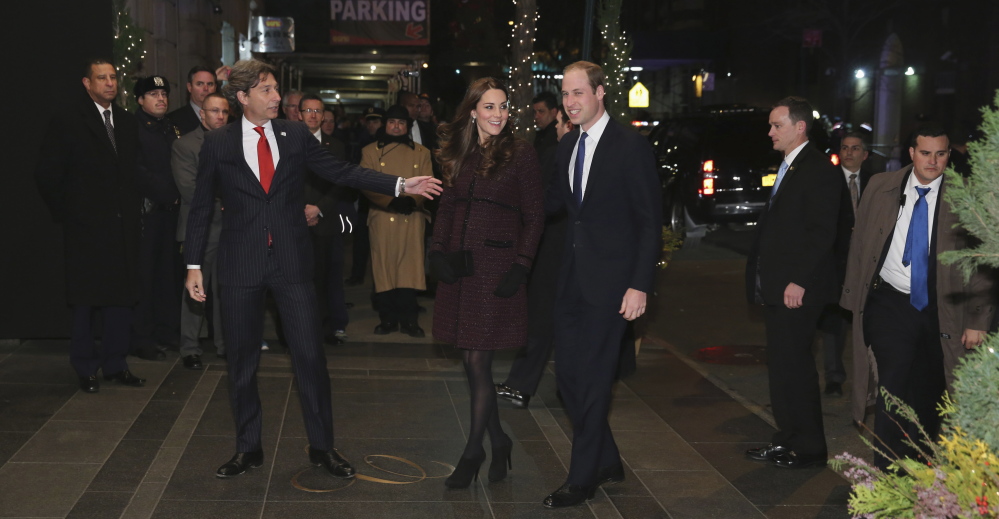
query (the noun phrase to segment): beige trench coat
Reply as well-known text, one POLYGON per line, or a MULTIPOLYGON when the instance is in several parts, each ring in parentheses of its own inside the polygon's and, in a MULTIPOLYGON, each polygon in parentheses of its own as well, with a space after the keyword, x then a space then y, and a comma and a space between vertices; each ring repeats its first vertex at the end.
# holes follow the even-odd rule
MULTIPOLYGON (((846 276, 840 305, 854 313, 852 336, 854 346, 853 365, 853 392, 852 413, 854 421, 863 421, 868 403, 873 403, 877 388, 870 373, 876 373, 873 358, 863 333, 863 313, 884 245, 894 232, 902 184, 911 165, 900 170, 873 175, 862 197, 850 245, 846 276)), ((953 383, 953 369, 966 351, 960 340, 965 329, 988 330, 993 313, 992 288, 992 272, 978 271, 966 285, 960 271, 954 266, 948 266, 936 261, 936 288, 938 312, 945 371, 948 387, 953 383)), ((944 198, 940 198, 938 214, 935 218, 937 253, 967 248, 969 236, 944 198)), ((945 195, 947 178, 943 180, 940 196, 945 195)))
MULTIPOLYGON (((416 209, 409 215, 399 214, 388 207, 393 197, 364 190, 364 195, 372 201, 368 218, 373 276, 376 293, 399 288, 426 290, 424 259, 424 230, 430 215, 423 209, 424 197, 409 194, 416 202, 416 209)), ((382 147, 375 141, 362 149, 361 166, 388 174, 408 178, 416 176, 432 175, 430 150, 417 143, 413 149, 404 144, 389 143, 382 147)))

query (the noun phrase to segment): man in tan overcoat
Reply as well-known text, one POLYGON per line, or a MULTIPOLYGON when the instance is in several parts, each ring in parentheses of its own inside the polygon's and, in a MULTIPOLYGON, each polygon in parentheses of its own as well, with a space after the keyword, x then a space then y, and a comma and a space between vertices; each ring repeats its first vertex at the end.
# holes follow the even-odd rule
MULTIPOLYGON (((396 198, 365 191, 371 203, 368 219, 373 277, 375 285, 374 302, 381 321, 374 330, 375 334, 384 335, 398 330, 413 337, 420 338, 426 335, 417 322, 416 292, 426 289, 424 262, 424 231, 428 214, 423 208, 423 197, 405 196, 396 198)), ((412 121, 406 108, 396 104, 386 112, 385 124, 376 137, 376 141, 363 148, 360 166, 406 178, 424 175, 432 175, 430 151, 423 145, 413 142, 409 132, 412 121)))
MULTIPOLYGON (((943 174, 948 162, 949 144, 946 133, 939 127, 927 127, 916 132, 909 150, 913 164, 897 171, 873 175, 860 203, 850 246, 845 283, 840 305, 853 312, 854 375, 868 373, 868 349, 876 362, 879 386, 912 406, 930 437, 935 439, 941 421, 935 408, 952 377, 953 370, 963 353, 981 344, 993 313, 991 272, 977 271, 967 283, 957 267, 944 265, 936 259, 940 252, 967 248, 973 240, 962 227, 942 193, 946 190, 943 174)), ((906 435, 918 442, 919 436, 914 425, 885 410, 884 397, 878 391, 875 421, 875 465, 884 470, 894 458, 917 455, 904 441, 906 435)), ((867 375, 853 377, 854 420, 862 421, 869 391, 867 375)))

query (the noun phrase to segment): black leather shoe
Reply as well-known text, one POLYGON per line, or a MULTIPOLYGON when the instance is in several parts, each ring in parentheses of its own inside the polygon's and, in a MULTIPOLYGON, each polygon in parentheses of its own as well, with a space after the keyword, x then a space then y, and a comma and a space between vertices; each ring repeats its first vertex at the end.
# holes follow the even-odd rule
POLYGON ((355 471, 348 461, 340 455, 336 449, 332 449, 328 451, 324 451, 310 448, 309 452, 310 462, 316 466, 323 466, 329 473, 335 477, 345 479, 352 479, 355 475, 355 471))
POLYGON ((392 332, 398 331, 398 323, 381 323, 375 327, 373 333, 377 335, 386 335, 392 332))
POLYGON ((249 468, 257 468, 263 465, 263 454, 262 449, 257 451, 246 453, 236 453, 228 462, 224 464, 217 470, 216 475, 219 478, 227 478, 236 476, 244 473, 249 468))
POLYGON ((593 498, 596 488, 595 486, 579 486, 566 483, 556 491, 548 495, 543 501, 543 505, 548 508, 557 508, 573 506, 580 504, 589 499, 593 498))
POLYGON ((598 471, 597 480, 597 486, 605 484, 615 484, 623 482, 625 479, 625 474, 623 464, 619 463, 615 465, 602 468, 598 471))
POLYGON ((842 383, 838 382, 833 382, 829 381, 831 382, 826 382, 824 393, 827 396, 835 396, 839 397, 843 396, 842 383))
POLYGON ((401 332, 415 338, 421 338, 425 337, 425 332, 421 327, 416 324, 406 325, 408 324, 404 324, 399 327, 401 332))
POLYGON ((823 454, 817 455, 801 455, 797 454, 793 451, 786 451, 775 454, 771 460, 772 464, 781 468, 796 469, 800 469, 812 467, 821 467, 827 464, 827 455, 823 454))
POLYGON ((109 375, 105 375, 104 378, 107 382, 113 380, 121 384, 136 387, 141 387, 145 385, 146 380, 135 376, 127 369, 120 372, 109 375))
POLYGON ((756 461, 771 461, 776 454, 791 451, 787 447, 771 444, 770 443, 763 447, 749 449, 745 451, 746 457, 756 461))
POLYGON ((195 370, 199 370, 203 369, 203 365, 201 359, 199 355, 188 355, 183 358, 183 364, 185 368, 195 370))
POLYGON ((80 389, 85 392, 90 393, 97 393, 99 390, 99 382, 96 376, 90 376, 88 377, 79 377, 80 389))
POLYGON ((495 387, 497 397, 505 399, 513 403, 515 407, 522 408, 527 408, 532 395, 527 395, 504 384, 496 384, 495 387))

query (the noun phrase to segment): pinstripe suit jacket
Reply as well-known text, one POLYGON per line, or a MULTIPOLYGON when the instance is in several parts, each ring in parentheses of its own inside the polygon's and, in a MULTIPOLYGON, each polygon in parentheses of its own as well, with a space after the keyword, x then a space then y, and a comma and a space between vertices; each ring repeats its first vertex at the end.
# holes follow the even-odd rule
POLYGON ((268 233, 273 237, 273 253, 286 283, 312 282, 314 265, 312 246, 304 213, 304 182, 308 170, 333 183, 386 194, 394 194, 397 178, 363 168, 337 159, 322 147, 304 124, 282 120, 272 120, 279 151, 279 159, 269 191, 265 192, 245 159, 242 144, 242 120, 238 120, 206 134, 199 158, 197 186, 189 213, 184 255, 187 264, 200 265, 204 255, 214 198, 221 198, 223 207, 222 228, 219 245, 218 270, 220 284, 230 286, 257 286, 263 282, 267 266, 268 233))

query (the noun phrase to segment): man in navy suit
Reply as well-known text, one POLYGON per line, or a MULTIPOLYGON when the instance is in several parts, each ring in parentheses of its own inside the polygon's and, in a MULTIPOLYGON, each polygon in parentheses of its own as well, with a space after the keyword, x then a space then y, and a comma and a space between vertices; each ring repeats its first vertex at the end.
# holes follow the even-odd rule
POLYGON ((256 379, 262 335, 265 292, 271 292, 277 302, 297 381, 308 439, 310 463, 325 467, 334 477, 353 478, 355 469, 334 449, 330 383, 321 337, 316 295, 313 283, 314 259, 304 208, 307 170, 331 182, 392 195, 419 194, 428 197, 440 193, 439 181, 426 176, 403 179, 370 171, 334 158, 302 123, 276 120, 281 99, 272 66, 257 60, 244 60, 233 67, 223 93, 244 114, 237 121, 207 134, 200 154, 197 185, 189 214, 185 257, 188 267, 186 287, 193 300, 206 300, 201 270, 215 196, 221 198, 223 210, 218 263, 223 332, 227 343, 230 396, 237 428, 236 454, 216 471, 219 478, 233 477, 263 464, 261 441, 261 411, 256 379))
POLYGON ((577 505, 592 497, 598 484, 624 481, 623 466, 608 423, 611 394, 626 324, 645 313, 648 294, 652 293, 656 262, 660 257, 661 217, 661 190, 656 171, 653 149, 643 137, 614 121, 604 109, 604 73, 598 65, 581 61, 566 67, 562 84, 563 105, 572 123, 579 128, 564 136, 558 144, 555 174, 547 195, 546 212, 552 214, 567 210, 567 230, 555 302, 554 325, 558 386, 574 430, 571 461, 567 482, 542 502, 549 508, 577 505))

